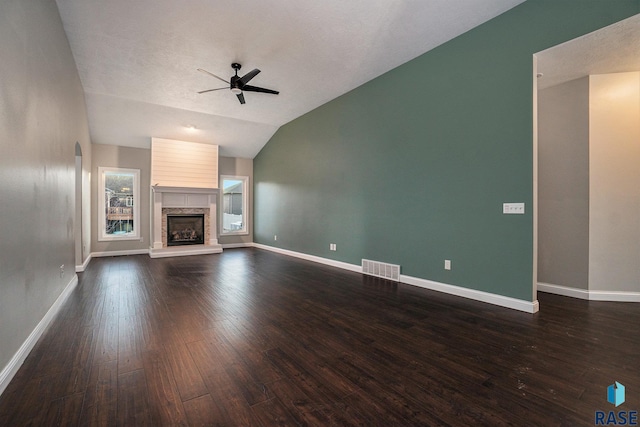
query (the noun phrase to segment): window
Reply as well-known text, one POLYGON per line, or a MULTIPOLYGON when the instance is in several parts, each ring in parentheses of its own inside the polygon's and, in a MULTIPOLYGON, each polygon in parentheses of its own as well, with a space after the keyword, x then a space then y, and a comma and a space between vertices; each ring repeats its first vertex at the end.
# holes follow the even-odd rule
POLYGON ((139 208, 140 204, 139 193, 139 183, 140 171, 136 169, 108 168, 99 167, 98 171, 99 179, 99 221, 98 240, 104 241, 109 240, 131 240, 140 238, 139 208))
POLYGON ((222 228, 221 235, 238 234, 248 234, 247 222, 248 218, 247 204, 248 190, 248 177, 244 176, 221 176, 222 200, 221 206, 222 212, 222 228))

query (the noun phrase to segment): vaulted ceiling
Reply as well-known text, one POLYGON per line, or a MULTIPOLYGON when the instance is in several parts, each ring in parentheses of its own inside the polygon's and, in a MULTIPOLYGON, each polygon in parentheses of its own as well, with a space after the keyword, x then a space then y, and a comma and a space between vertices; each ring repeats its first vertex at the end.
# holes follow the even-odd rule
POLYGON ((270 0, 135 0, 56 0, 85 92, 91 136, 93 143, 149 148, 151 136, 218 144, 221 155, 253 158, 280 126, 512 8, 525 0, 270 0), (249 84, 279 91, 279 95, 244 92, 246 104, 241 105, 229 89, 197 94, 202 90, 224 87, 225 83, 196 69, 202 68, 227 80, 233 75, 232 62, 242 63, 241 75, 257 67, 262 71, 249 84))

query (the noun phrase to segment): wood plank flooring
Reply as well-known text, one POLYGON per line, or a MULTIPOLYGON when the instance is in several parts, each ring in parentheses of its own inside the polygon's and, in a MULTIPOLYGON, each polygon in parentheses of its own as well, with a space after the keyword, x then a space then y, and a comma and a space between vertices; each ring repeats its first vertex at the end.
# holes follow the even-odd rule
POLYGON ((70 298, 0 398, 0 426, 47 425, 164 426, 425 426, 514 425, 565 426, 594 425, 594 411, 617 409, 606 402, 606 387, 617 380, 626 386, 628 400, 618 410, 640 410, 640 304, 591 302, 540 293, 541 312, 533 315, 369 277, 257 249, 233 249, 218 255, 152 259, 145 255, 93 259, 70 298))

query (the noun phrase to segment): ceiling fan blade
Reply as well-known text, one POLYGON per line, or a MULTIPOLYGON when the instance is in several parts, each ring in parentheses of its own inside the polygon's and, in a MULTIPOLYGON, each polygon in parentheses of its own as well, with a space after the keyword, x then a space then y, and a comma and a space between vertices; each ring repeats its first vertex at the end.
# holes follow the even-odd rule
POLYGON ((224 82, 228 84, 230 84, 229 81, 225 80, 222 78, 210 72, 200 68, 197 69, 197 70, 203 73, 207 74, 224 82))
POLYGON ((237 98, 238 98, 241 104, 245 104, 245 100, 243 95, 244 94, 240 93, 238 95, 237 93, 237 98))
POLYGON ((226 87, 224 88, 219 88, 207 90, 196 92, 199 94, 206 93, 208 92, 229 89, 230 88, 226 87))
POLYGON ((247 83, 259 73, 262 72, 258 69, 254 69, 240 78, 239 81, 242 84, 240 85, 244 85, 247 83))
POLYGON ((265 93, 274 94, 279 94, 279 91, 276 91, 269 89, 258 87, 247 85, 246 85, 242 87, 243 92, 244 91, 248 91, 265 93))

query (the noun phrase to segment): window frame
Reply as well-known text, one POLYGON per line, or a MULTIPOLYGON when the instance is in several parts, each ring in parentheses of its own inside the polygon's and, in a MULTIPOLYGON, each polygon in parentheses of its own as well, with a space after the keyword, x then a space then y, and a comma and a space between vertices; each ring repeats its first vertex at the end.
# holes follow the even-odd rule
POLYGON ((250 177, 242 175, 220 175, 220 205, 219 209, 220 215, 220 230, 219 235, 222 236, 245 235, 249 235, 249 224, 248 226, 249 218, 248 204, 249 194, 249 183, 250 177), (241 230, 225 231, 224 226, 224 180, 233 180, 242 182, 243 195, 242 200, 242 220, 243 226, 241 230))
POLYGON ((98 167, 98 241, 116 241, 139 240, 141 236, 140 223, 140 205, 141 201, 140 194, 140 169, 135 169, 112 167, 98 167), (133 175, 133 185, 132 189, 133 201, 133 232, 122 235, 106 234, 106 217, 105 194, 105 177, 109 174, 129 174, 133 175))

